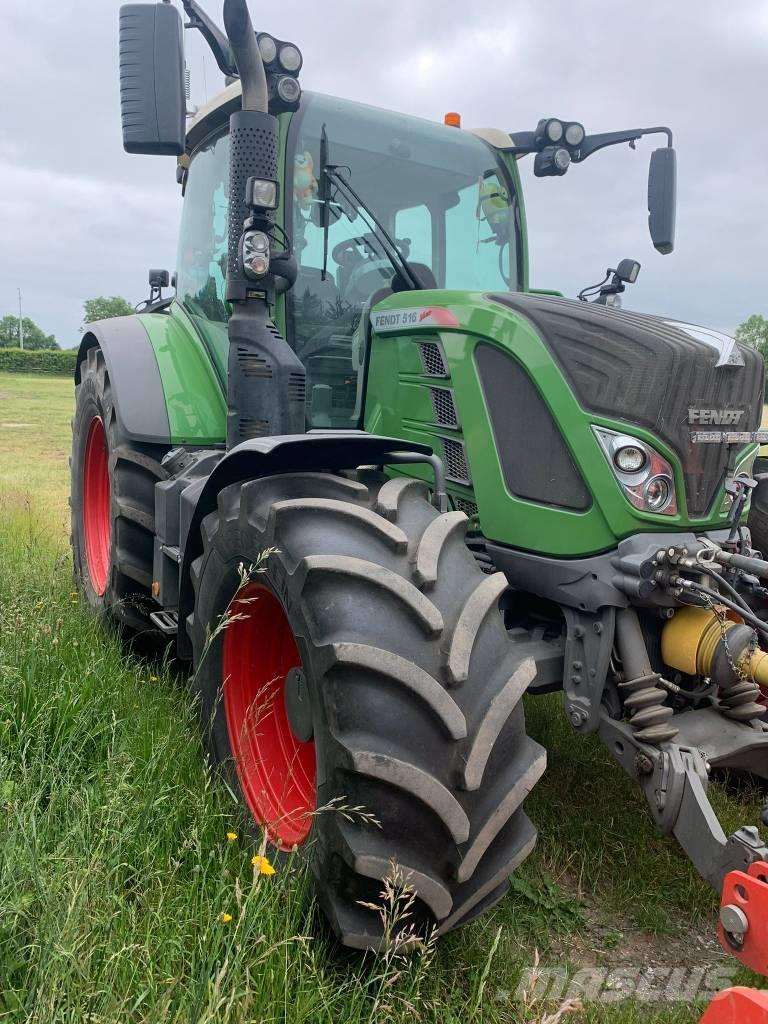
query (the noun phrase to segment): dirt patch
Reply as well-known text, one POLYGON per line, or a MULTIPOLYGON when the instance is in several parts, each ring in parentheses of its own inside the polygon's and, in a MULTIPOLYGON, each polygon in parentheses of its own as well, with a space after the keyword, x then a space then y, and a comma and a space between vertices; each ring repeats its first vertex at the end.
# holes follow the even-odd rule
POLYGON ((704 967, 730 960, 720 946, 715 933, 715 925, 688 929, 680 936, 660 935, 638 928, 628 919, 613 912, 607 913, 587 904, 584 910, 586 925, 582 931, 569 939, 568 958, 582 967, 619 967, 626 964, 641 968, 668 967, 704 967))
POLYGON ((734 962, 722 949, 717 938, 715 921, 685 927, 679 934, 660 934, 638 927, 630 917, 612 908, 596 903, 595 897, 581 889, 575 877, 565 874, 557 879, 558 887, 581 904, 584 926, 564 939, 560 948, 549 952, 568 961, 577 969, 595 967, 612 969, 630 965, 635 968, 652 970, 656 968, 705 968, 719 963, 734 962))

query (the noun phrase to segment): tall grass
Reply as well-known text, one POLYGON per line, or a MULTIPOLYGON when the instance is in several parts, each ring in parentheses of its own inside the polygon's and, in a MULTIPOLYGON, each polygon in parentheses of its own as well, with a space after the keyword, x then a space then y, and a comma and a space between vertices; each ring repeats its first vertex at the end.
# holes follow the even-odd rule
MULTIPOLYGON (((558 694, 528 702, 529 731, 549 750, 549 769, 528 805, 541 833, 538 849, 515 878, 513 892, 476 924, 406 957, 399 951, 381 959, 344 956, 316 924, 306 864, 298 857, 265 876, 251 863, 261 844, 247 834, 232 795, 207 773, 186 680, 171 663, 144 661, 89 618, 72 586, 66 531, 67 458, 70 382, 0 376, 0 750, 0 1022, 47 1024, 193 1023, 198 1024, 355 1024, 359 1023, 524 1024, 543 1021, 560 1008, 512 1000, 521 972, 540 953, 543 964, 576 965, 601 958, 607 927, 615 956, 624 946, 621 930, 639 925, 678 936, 657 955, 696 964, 700 938, 715 931, 716 902, 673 842, 657 837, 637 788, 619 772, 598 742, 572 737, 558 694), (587 924, 599 920, 597 935, 587 924)), ((700 1017, 700 1005, 646 1006, 627 1002, 591 1005, 563 1020, 620 1024, 650 1020, 690 1024, 700 1017)), ((755 796, 736 801, 719 792, 716 803, 730 827, 757 818, 755 796)), ((389 917, 403 908, 391 886, 385 886, 380 904, 389 917)))
POLYGON ((477 999, 479 982, 471 958, 463 963, 467 975, 436 984, 433 949, 381 960, 339 957, 333 943, 317 936, 306 865, 299 857, 267 876, 251 863, 259 844, 246 837, 232 796, 205 769, 188 691, 169 665, 148 663, 132 656, 84 613, 71 582, 68 553, 50 540, 35 512, 6 509, 0 548, 0 1019, 48 1022, 165 1021, 374 1021, 460 1020, 477 999))

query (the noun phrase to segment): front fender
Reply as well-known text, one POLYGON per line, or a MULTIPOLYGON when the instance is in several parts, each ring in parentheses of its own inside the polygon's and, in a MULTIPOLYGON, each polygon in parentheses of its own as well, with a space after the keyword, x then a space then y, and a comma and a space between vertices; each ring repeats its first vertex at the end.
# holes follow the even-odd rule
POLYGON ((203 551, 200 527, 203 518, 217 508, 217 497, 221 490, 232 484, 276 474, 308 472, 326 472, 356 468, 362 465, 387 465, 387 456, 397 452, 409 451, 428 456, 433 452, 428 445, 410 442, 405 443, 400 439, 351 430, 347 431, 313 431, 309 433, 258 438, 243 442, 224 456, 204 482, 193 485, 182 494, 180 513, 182 558, 179 589, 178 650, 180 657, 190 657, 191 649, 186 630, 187 618, 194 607, 194 595, 191 580, 191 564, 203 551))

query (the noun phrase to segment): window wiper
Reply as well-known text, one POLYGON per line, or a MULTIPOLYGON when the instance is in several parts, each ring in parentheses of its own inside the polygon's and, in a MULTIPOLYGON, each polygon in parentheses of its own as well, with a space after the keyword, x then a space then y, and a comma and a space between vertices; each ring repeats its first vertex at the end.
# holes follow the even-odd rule
MULTIPOLYGON (((376 235, 383 252, 395 271, 411 290, 422 290, 423 285, 389 233, 384 227, 373 211, 352 186, 342 171, 349 169, 328 162, 328 150, 327 137, 324 128, 321 146, 321 173, 328 183, 332 183, 345 200, 356 209, 360 210, 367 216, 372 233, 376 235)), ((327 251, 330 222, 330 188, 322 188, 323 211, 322 220, 324 235, 324 273, 327 262, 327 251)))

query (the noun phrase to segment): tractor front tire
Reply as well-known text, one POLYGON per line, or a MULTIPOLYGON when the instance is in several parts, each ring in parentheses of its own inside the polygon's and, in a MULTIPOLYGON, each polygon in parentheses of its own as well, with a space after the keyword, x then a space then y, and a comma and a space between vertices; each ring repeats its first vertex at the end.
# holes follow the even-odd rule
POLYGON ((421 482, 369 473, 353 478, 311 473, 277 476, 229 486, 218 496, 218 508, 202 521, 204 552, 191 566, 196 603, 189 619, 204 735, 209 753, 269 839, 274 856, 300 846, 310 857, 318 902, 344 946, 380 950, 405 925, 442 934, 478 916, 506 893, 508 878, 533 848, 537 834, 521 805, 545 769, 545 751, 525 734, 522 697, 536 669, 505 629, 497 602, 507 582, 502 574, 484 575, 464 543, 466 517, 457 511, 441 515, 431 505, 421 482), (383 882, 389 878, 416 895, 408 920, 386 924, 370 905, 381 905, 383 882))
POLYGON ((141 633, 156 632, 150 621, 154 536, 154 489, 157 482, 167 477, 160 461, 169 449, 160 445, 136 444, 125 437, 119 424, 106 364, 101 348, 90 348, 80 367, 81 379, 76 389, 76 407, 72 423, 73 437, 71 464, 71 537, 75 577, 85 599, 95 615, 141 633))

